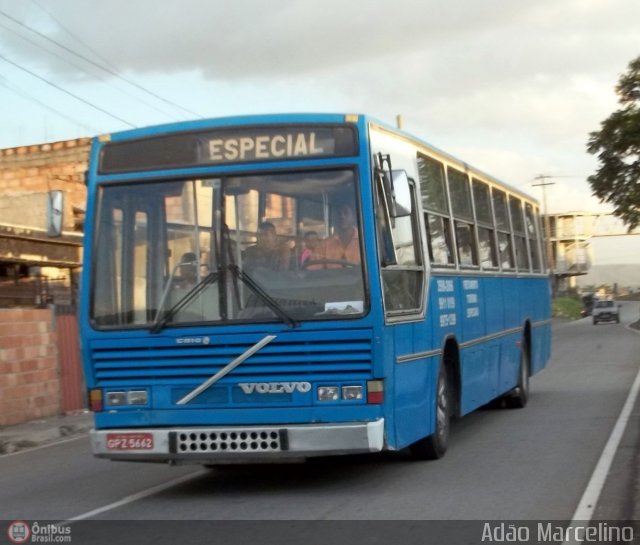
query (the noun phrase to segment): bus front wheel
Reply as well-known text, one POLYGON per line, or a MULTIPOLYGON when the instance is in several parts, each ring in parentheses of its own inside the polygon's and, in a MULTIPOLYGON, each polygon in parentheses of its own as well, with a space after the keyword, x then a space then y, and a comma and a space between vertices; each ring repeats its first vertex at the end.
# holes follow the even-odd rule
POLYGON ((447 450, 450 430, 451 410, 451 389, 446 366, 441 362, 439 370, 437 386, 435 429, 434 433, 418 441, 410 446, 410 452, 414 458, 424 460, 432 460, 442 458, 447 450))

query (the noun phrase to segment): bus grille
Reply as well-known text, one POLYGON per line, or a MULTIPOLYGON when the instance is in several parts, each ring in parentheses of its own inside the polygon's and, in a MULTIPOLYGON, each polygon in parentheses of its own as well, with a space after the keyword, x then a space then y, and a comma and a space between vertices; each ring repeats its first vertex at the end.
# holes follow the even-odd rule
MULTIPOLYGON (((159 338, 93 340, 90 345, 95 377, 99 387, 160 384, 190 384, 203 381, 215 374, 264 337, 264 335, 225 335, 221 336, 197 336, 187 337, 191 341, 196 338, 197 343, 183 343, 180 338, 159 338)), ((234 378, 238 380, 299 380, 303 376, 307 381, 320 380, 332 376, 347 374, 353 378, 369 378, 372 368, 372 334, 370 330, 339 330, 318 332, 282 332, 270 343, 233 370, 227 378, 234 378)))
POLYGON ((249 452, 278 452, 284 450, 283 430, 253 428, 240 430, 236 428, 231 429, 217 428, 213 430, 206 430, 174 432, 176 439, 176 452, 183 454, 200 453, 249 452))

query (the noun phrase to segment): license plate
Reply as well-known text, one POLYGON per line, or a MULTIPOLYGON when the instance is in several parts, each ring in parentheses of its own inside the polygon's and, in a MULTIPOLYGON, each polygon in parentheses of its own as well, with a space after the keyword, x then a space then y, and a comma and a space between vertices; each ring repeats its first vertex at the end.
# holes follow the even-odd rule
POLYGON ((106 437, 106 446, 108 450, 148 450, 153 449, 154 445, 153 434, 149 433, 108 433, 106 437))

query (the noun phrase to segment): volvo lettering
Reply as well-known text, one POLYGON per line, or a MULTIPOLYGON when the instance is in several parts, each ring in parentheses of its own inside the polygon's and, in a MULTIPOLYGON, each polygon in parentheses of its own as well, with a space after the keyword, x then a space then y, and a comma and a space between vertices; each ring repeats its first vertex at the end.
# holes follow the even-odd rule
POLYGON ((292 393, 295 391, 302 393, 306 393, 311 391, 311 384, 308 382, 283 382, 281 383, 240 383, 239 386, 245 394, 251 394, 255 392, 262 394, 269 394, 292 393))

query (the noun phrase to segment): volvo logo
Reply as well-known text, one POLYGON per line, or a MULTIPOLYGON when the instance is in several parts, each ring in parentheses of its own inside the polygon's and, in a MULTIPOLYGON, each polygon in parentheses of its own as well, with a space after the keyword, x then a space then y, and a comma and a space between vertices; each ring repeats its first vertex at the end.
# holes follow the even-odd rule
POLYGON ((210 337, 206 336, 202 337, 185 337, 176 339, 176 344, 197 345, 206 345, 210 344, 210 337))
POLYGON ((308 382, 274 382, 270 383, 240 383, 239 386, 245 394, 259 393, 260 394, 269 394, 292 393, 295 391, 302 393, 308 393, 311 389, 311 384, 308 382))

